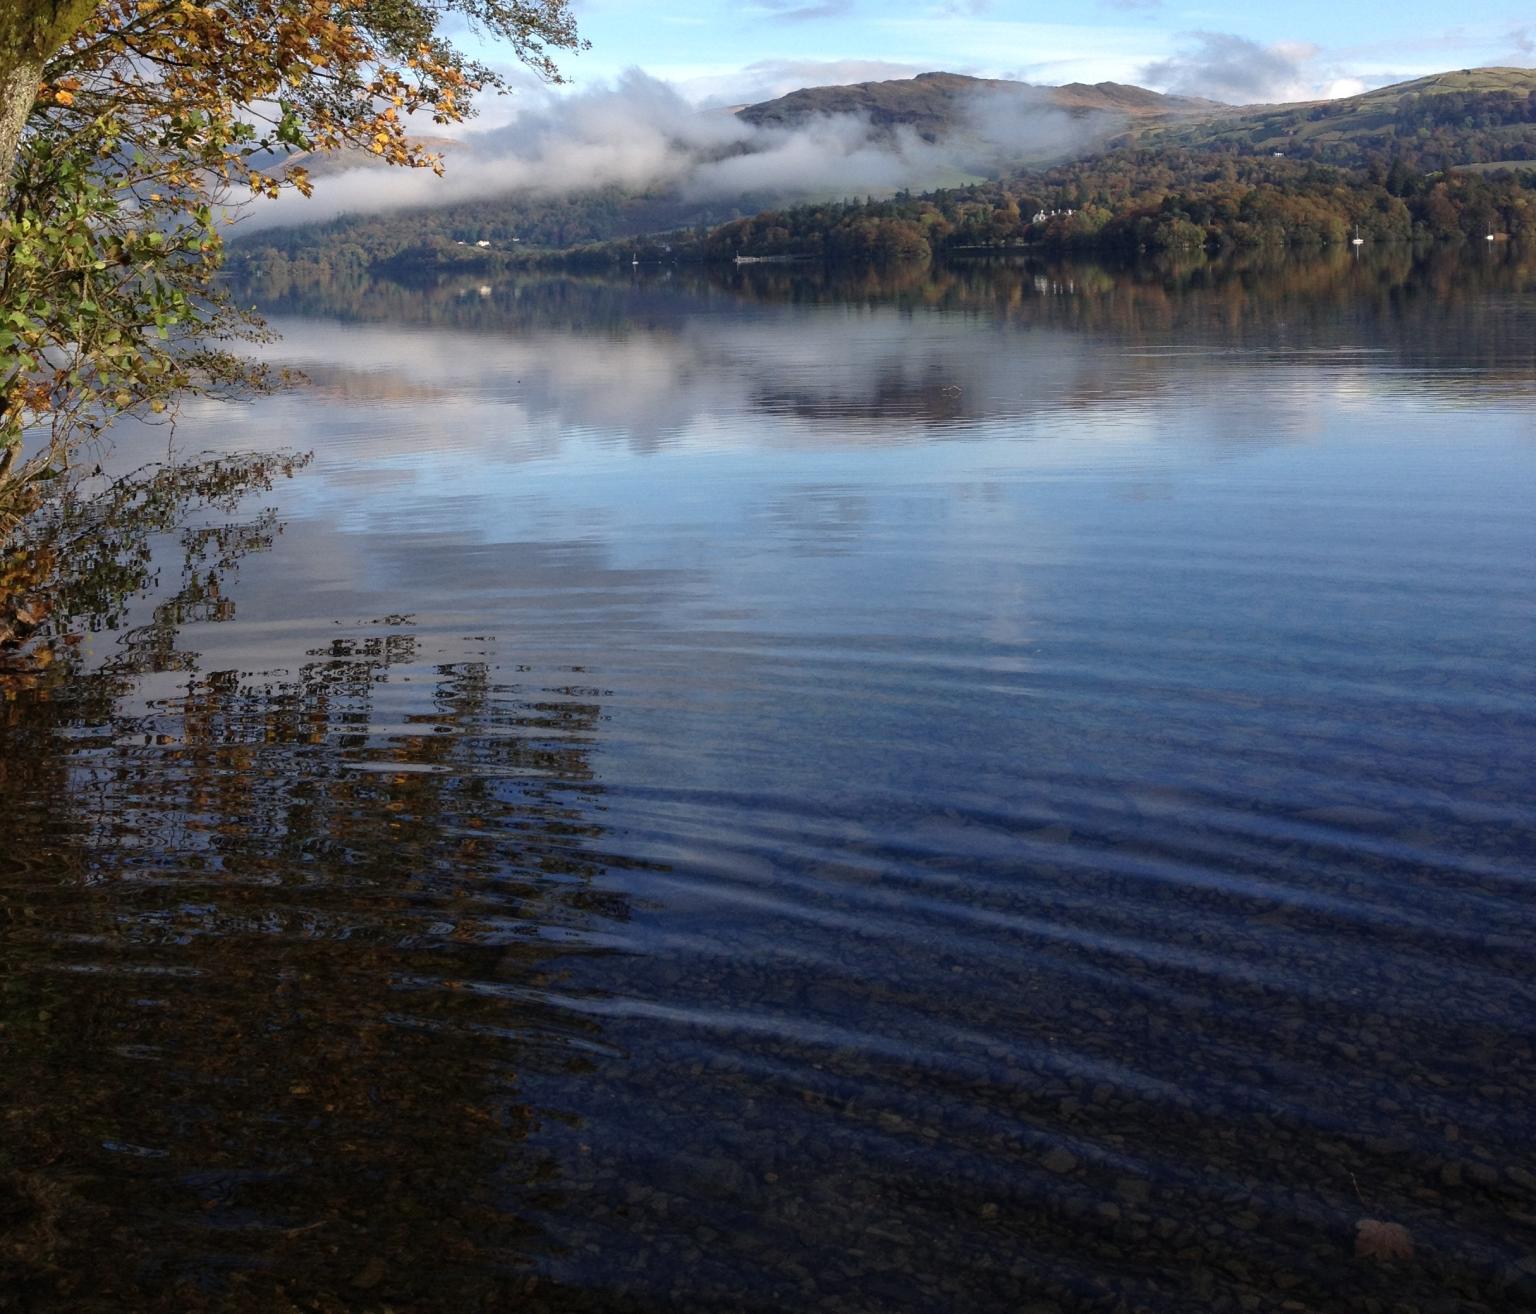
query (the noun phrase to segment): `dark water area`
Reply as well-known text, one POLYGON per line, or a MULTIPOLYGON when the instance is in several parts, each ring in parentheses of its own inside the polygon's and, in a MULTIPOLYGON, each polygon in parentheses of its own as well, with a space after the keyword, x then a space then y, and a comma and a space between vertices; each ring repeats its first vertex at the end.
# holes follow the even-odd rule
POLYGON ((0 673, 0 1309, 30 1311, 1342 1311, 1463 1314, 1536 1308, 1536 256, 1505 247, 1135 269, 997 261, 861 274, 767 267, 423 287, 325 283, 255 288, 306 386, 243 405, 196 403, 177 427, 119 433, 109 474, 182 453, 185 467, 137 474, 65 536, 80 567, 53 620, 54 663, 0 673))

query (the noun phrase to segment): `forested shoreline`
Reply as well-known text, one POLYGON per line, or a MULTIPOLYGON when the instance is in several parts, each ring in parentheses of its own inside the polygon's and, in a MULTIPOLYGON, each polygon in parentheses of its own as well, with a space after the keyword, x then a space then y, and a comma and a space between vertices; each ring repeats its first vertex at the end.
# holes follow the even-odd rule
POLYGON ((1536 234, 1536 162, 1503 168, 1420 173, 1398 158, 1357 170, 1290 160, 1204 152, 1147 150, 1122 153, 1021 177, 914 195, 816 203, 771 210, 721 224, 564 248, 482 248, 440 235, 367 247, 298 228, 250 242, 234 258, 242 271, 287 268, 292 276, 345 271, 397 275, 435 271, 488 271, 526 265, 706 262, 779 257, 878 262, 927 259, 949 252, 1033 246, 1049 250, 1125 254, 1199 248, 1211 250, 1348 244, 1356 235, 1366 242, 1521 240, 1536 234))
POLYGON ((1369 242, 1522 238, 1536 232, 1536 165, 1487 172, 1457 171, 1420 174, 1398 160, 1361 171, 1287 160, 1146 151, 1092 161, 1013 180, 883 200, 793 207, 727 223, 702 235, 683 233, 632 245, 642 260, 674 255, 708 260, 788 255, 849 259, 923 259, 945 251, 1036 245, 1051 249, 1131 253, 1185 248, 1316 247, 1349 243, 1356 235, 1369 242))

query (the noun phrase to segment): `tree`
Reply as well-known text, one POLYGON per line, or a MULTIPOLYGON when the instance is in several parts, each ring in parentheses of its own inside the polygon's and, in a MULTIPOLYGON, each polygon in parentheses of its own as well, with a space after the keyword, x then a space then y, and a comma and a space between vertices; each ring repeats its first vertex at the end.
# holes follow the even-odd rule
POLYGON ((48 57, 59 49, 84 23, 94 6, 94 0, 18 0, 0 15, 0 197, 8 186, 8 171, 14 157, 48 57))
POLYGON ((472 92, 505 86, 496 73, 463 54, 440 34, 445 20, 456 19, 507 43, 517 58, 547 80, 560 80, 552 52, 582 47, 567 0, 7 0, 0 16, 0 435, 0 532, 35 499, 37 482, 64 472, 80 444, 124 412, 161 412, 187 390, 259 383, 260 376, 229 342, 260 333, 258 321, 232 304, 213 279, 222 261, 221 222, 234 206, 290 188, 309 193, 304 159, 315 152, 364 150, 392 165, 441 169, 441 160, 412 143, 412 122, 451 123, 467 115, 472 92))

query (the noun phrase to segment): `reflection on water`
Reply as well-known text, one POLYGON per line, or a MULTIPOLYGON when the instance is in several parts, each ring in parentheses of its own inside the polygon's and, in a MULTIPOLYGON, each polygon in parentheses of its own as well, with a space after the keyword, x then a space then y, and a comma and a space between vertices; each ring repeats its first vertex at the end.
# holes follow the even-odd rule
MULTIPOLYGON (((342 625, 290 676, 204 668, 186 645, 187 627, 236 617, 217 583, 250 554, 270 550, 281 525, 270 511, 252 522, 185 524, 210 498, 270 486, 271 460, 208 462, 114 487, 88 562, 61 590, 57 624, 121 621, 125 607, 156 590, 144 572, 150 531, 179 531, 183 582, 95 668, 71 658, 8 678, 0 807, 8 821, 4 874, 6 1152, 0 1194, 10 1292, 26 1308, 228 1308, 245 1300, 278 1309, 285 1289, 316 1299, 351 1290, 448 1309, 472 1308, 525 1266, 524 1249, 539 1233, 522 1215, 561 1199, 558 1164, 526 1143, 531 1112, 518 1093, 525 1071, 581 1074, 602 1049, 594 1026, 556 1020, 529 988, 547 982, 575 927, 627 917, 626 900, 592 889, 593 873, 623 860, 603 855, 590 753, 602 711, 589 690, 504 683, 484 658, 437 662, 400 617, 342 625), (393 696, 409 680, 421 694, 393 696)), ((61 535, 78 549, 78 523, 61 535)))
POLYGON ((710 279, 676 270, 617 284, 563 276, 490 288, 264 290, 308 391, 193 415, 181 435, 195 449, 313 448, 313 461, 229 457, 124 484, 62 532, 52 663, 0 671, 0 1276, 0 1306, 31 1310, 1505 1310, 1536 1299, 1536 1038, 1533 702, 1536 272, 1518 251, 1115 270, 1016 263, 842 278, 770 267, 710 279), (1354 1251, 1361 1218, 1408 1227, 1413 1256, 1384 1262, 1354 1251))

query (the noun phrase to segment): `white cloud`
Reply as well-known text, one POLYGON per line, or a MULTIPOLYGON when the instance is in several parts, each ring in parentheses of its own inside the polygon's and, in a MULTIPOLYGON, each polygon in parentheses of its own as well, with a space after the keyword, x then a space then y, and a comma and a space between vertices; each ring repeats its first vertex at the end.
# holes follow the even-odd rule
POLYGON ((1359 93, 1368 85, 1360 77, 1331 68, 1317 44, 1289 41, 1265 45, 1233 33, 1203 31, 1186 34, 1182 47, 1172 56, 1146 64, 1139 74, 1143 81, 1158 90, 1238 104, 1269 103, 1322 99, 1359 93))

